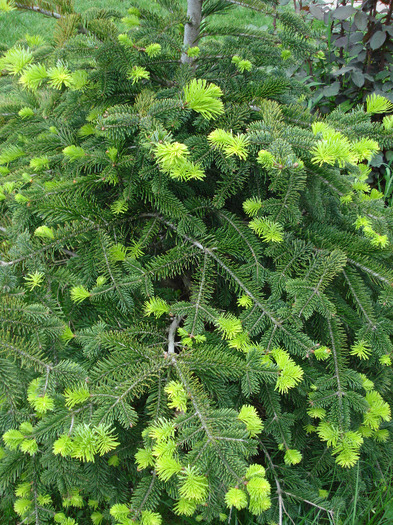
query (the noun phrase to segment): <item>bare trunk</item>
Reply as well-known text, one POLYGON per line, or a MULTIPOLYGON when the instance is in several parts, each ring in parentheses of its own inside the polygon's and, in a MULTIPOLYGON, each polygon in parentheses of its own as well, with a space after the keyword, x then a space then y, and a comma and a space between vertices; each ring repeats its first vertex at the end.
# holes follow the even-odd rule
POLYGON ((190 47, 194 47, 197 43, 199 37, 201 20, 202 18, 202 6, 203 0, 188 0, 187 15, 190 21, 186 23, 184 30, 184 39, 183 43, 184 47, 184 52, 182 53, 181 62, 186 63, 192 64, 194 58, 187 56, 187 51, 190 47))

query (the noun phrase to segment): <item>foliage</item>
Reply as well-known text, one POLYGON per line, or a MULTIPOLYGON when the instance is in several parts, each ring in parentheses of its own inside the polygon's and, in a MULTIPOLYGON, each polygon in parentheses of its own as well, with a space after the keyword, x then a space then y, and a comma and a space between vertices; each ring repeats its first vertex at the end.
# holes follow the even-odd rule
POLYGON ((310 3, 306 8, 312 20, 316 20, 315 24, 319 26, 321 47, 308 71, 318 88, 313 98, 315 104, 325 112, 334 108, 338 104, 342 104, 348 109, 365 100, 368 95, 373 93, 384 95, 393 100, 392 89, 393 68, 390 60, 393 34, 392 7, 372 0, 358 6, 346 5, 346 2, 339 2, 336 7, 329 7, 322 4, 318 5, 310 3))
MULTIPOLYGON (((348 5, 345 1, 336 3, 335 8, 319 2, 305 2, 299 6, 307 19, 311 19, 314 29, 313 37, 318 41, 319 50, 312 59, 297 71, 313 89, 313 95, 309 101, 309 106, 325 114, 340 105, 343 111, 348 111, 359 103, 365 102, 370 96, 379 95, 393 101, 393 70, 391 60, 391 53, 393 41, 392 4, 368 0, 355 5, 348 5)), ((391 204, 392 187, 391 189, 390 165, 393 158, 393 151, 382 148, 381 152, 373 158, 372 164, 375 168, 372 177, 374 186, 381 190, 387 203, 391 204)), ((375 113, 383 114, 388 109, 383 109, 375 113)))
MULTIPOLYGON (((369 164, 379 149, 392 147, 393 137, 390 125, 373 121, 373 115, 389 104, 379 96, 345 114, 338 109, 323 121, 307 111, 304 87, 284 72, 289 59, 278 45, 280 37, 295 58, 311 53, 301 20, 284 12, 276 14, 282 28, 276 35, 254 28, 223 27, 220 39, 207 39, 218 30, 208 16, 231 9, 231 1, 205 2, 201 37, 191 65, 181 63, 183 25, 187 20, 182 4, 160 0, 160 10, 141 2, 128 12, 126 35, 96 24, 71 33, 61 48, 17 46, 3 53, 6 74, 0 80, 5 93, 0 109, 1 236, 0 287, 0 427, 3 445, 0 451, 1 516, 28 523, 154 525, 184 519, 233 522, 245 515, 259 523, 283 522, 283 516, 296 516, 299 503, 309 506, 314 515, 338 524, 352 500, 355 483, 362 511, 371 503, 370 488, 391 458, 392 326, 392 211, 385 208, 379 192, 368 187, 369 164)), ((262 1, 244 0, 244 4, 263 11, 262 1)))

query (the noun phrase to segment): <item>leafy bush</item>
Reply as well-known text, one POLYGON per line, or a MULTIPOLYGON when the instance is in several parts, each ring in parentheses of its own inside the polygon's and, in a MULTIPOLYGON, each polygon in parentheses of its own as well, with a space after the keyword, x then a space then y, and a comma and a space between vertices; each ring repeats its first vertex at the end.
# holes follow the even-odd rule
MULTIPOLYGON (((1 506, 5 517, 13 509, 24 523, 105 523, 154 525, 192 516, 201 521, 234 520, 245 511, 259 523, 282 522, 284 514, 296 517, 299 503, 309 506, 314 514, 338 523, 353 499, 354 486, 358 487, 358 507, 366 507, 376 471, 382 476, 391 456, 392 304, 392 214, 366 182, 369 162, 381 147, 391 147, 390 116, 383 124, 370 121, 375 113, 389 110, 388 100, 375 96, 348 114, 337 111, 320 121, 297 101, 303 86, 289 79, 277 37, 259 30, 222 28, 227 37, 182 48, 182 23, 190 23, 178 3, 160 0, 161 12, 141 6, 130 11, 130 32, 117 36, 79 32, 56 50, 15 47, 1 57, 3 99, 0 109, 1 233, 2 237, 0 271, 1 309, 0 424, 3 442, 0 464, 1 506)), ((309 49, 301 20, 283 13, 285 44, 300 55, 309 49)), ((229 1, 205 2, 204 17, 230 7, 229 1)), ((203 19, 204 35, 215 30, 203 19)), ((262 2, 248 1, 255 8, 264 9, 262 2)))
MULTIPOLYGON (((301 7, 303 15, 306 19, 310 20, 314 28, 313 36, 317 40, 319 49, 312 58, 304 62, 296 72, 308 82, 314 93, 309 100, 309 107, 326 114, 339 105, 343 111, 348 111, 360 103, 364 103, 370 94, 379 94, 393 101, 393 73, 391 57, 393 42, 392 6, 372 0, 356 6, 339 3, 334 8, 324 4, 307 3, 301 7)), ((384 194, 385 202, 392 204, 393 181, 391 167, 393 151, 388 149, 375 156, 372 162, 374 170, 370 177, 371 184, 384 194)), ((373 118, 381 121, 383 116, 379 114, 373 118)))
POLYGON ((349 109, 365 101, 367 96, 372 93, 381 94, 393 101, 393 68, 391 58, 393 39, 392 6, 385 6, 375 0, 364 2, 358 6, 348 5, 344 2, 338 3, 334 9, 324 5, 309 4, 306 8, 312 19, 319 21, 320 43, 320 49, 307 73, 311 75, 313 81, 322 84, 313 96, 314 102, 322 111, 327 112, 332 110, 339 104, 343 104, 343 108, 349 109))

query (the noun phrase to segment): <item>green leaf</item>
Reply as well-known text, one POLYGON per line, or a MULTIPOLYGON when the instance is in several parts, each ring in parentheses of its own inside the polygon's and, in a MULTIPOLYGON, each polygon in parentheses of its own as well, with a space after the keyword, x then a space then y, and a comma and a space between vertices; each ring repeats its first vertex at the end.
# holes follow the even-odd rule
POLYGON ((375 50, 380 48, 384 43, 387 37, 387 35, 385 31, 376 31, 372 36, 369 41, 369 42, 371 49, 375 50))
POLYGON ((357 8, 350 6, 343 6, 336 8, 333 12, 332 17, 339 20, 344 20, 348 18, 357 12, 357 8))

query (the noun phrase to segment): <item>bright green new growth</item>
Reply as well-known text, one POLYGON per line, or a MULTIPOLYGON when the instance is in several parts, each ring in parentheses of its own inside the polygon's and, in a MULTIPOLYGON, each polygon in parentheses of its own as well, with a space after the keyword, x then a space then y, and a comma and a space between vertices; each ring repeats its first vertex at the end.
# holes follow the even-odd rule
POLYGON ((199 165, 187 159, 190 153, 186 145, 176 142, 172 143, 166 142, 156 144, 155 153, 158 163, 163 171, 173 178, 185 181, 193 179, 201 180, 206 176, 199 165))
POLYGON ((41 286, 42 283, 45 275, 43 272, 34 272, 33 274, 29 274, 23 279, 26 281, 25 285, 31 290, 32 290, 37 287, 41 286))
POLYGON ((6 13, 12 11, 16 9, 13 0, 1 0, 0 3, 0 11, 6 13))
POLYGON ((239 71, 243 73, 246 71, 251 71, 252 67, 252 63, 248 60, 241 59, 241 58, 236 55, 232 58, 232 63, 234 63, 239 71))
POLYGON ((72 408, 76 405, 84 403, 86 400, 90 398, 90 394, 88 390, 86 388, 82 387, 77 390, 66 389, 64 393, 65 400, 66 398, 65 404, 68 408, 72 408))
POLYGON ((85 287, 81 286, 77 286, 72 288, 70 294, 72 301, 76 303, 80 303, 91 296, 91 294, 85 287))
POLYGON ((255 407, 248 405, 244 405, 239 412, 238 419, 244 423, 245 423, 247 430, 251 438, 257 435, 261 432, 263 428, 263 424, 257 413, 255 407))
POLYGON ((247 151, 249 139, 245 134, 239 134, 235 137, 232 132, 227 132, 221 129, 217 129, 209 134, 208 139, 211 145, 224 152, 227 157, 236 156, 243 160, 247 158, 248 151, 247 151))
POLYGON ((22 119, 26 119, 31 117, 34 116, 34 112, 31 108, 27 107, 23 107, 25 108, 20 109, 18 113, 18 114, 22 119))
POLYGON ((15 46, 17 47, 12 48, 5 53, 0 60, 0 69, 4 70, 13 75, 20 75, 24 68, 30 64, 33 59, 33 55, 29 50, 24 48, 20 46, 15 46))
POLYGON ((80 147, 73 145, 69 146, 68 146, 62 150, 63 153, 66 158, 71 162, 77 161, 79 159, 83 158, 85 155, 85 151, 80 147))
POLYGON ((144 68, 145 67, 139 66, 133 66, 133 68, 129 71, 128 76, 129 79, 132 80, 132 84, 134 84, 144 79, 149 79, 150 75, 149 71, 144 68))
POLYGON ((70 71, 65 64, 59 63, 56 67, 50 68, 48 71, 49 85, 54 88, 58 90, 62 89, 64 87, 71 87, 72 83, 72 75, 70 71))
POLYGON ((367 97, 366 104, 367 112, 372 114, 385 113, 393 110, 393 103, 386 98, 380 95, 374 93, 367 97))
POLYGON ((269 482, 265 477, 266 471, 261 465, 256 464, 252 464, 247 470, 244 483, 246 487, 246 492, 238 487, 231 488, 225 495, 225 502, 229 508, 233 507, 239 510, 247 507, 251 513, 257 516, 269 509, 271 505, 270 495, 271 491, 271 486, 269 482))
POLYGON ((162 51, 161 45, 157 43, 153 43, 146 47, 145 51, 151 59, 161 54, 161 49, 162 51))
POLYGON ((303 371, 301 367, 294 362, 291 358, 288 353, 281 349, 276 349, 272 351, 272 355, 278 367, 280 372, 276 384, 276 388, 282 393, 287 393, 289 389, 294 388, 298 383, 302 381, 303 375, 303 371))
POLYGON ((165 386, 165 391, 170 399, 170 403, 168 403, 169 408, 174 408, 181 411, 186 412, 187 410, 187 395, 182 384, 176 381, 172 381, 165 386))
POLYGON ((228 507, 234 507, 238 510, 240 510, 247 507, 247 498, 246 493, 242 490, 238 488, 233 488, 229 490, 225 496, 225 501, 228 507))
POLYGON ((23 86, 35 92, 43 83, 48 77, 48 73, 45 65, 41 64, 31 64, 30 66, 24 69, 19 81, 23 86))
POLYGON ((222 102, 220 99, 223 93, 219 87, 212 83, 208 84, 205 79, 193 79, 184 89, 184 99, 186 104, 192 109, 207 119, 215 118, 216 117, 224 112, 224 107, 222 102))

